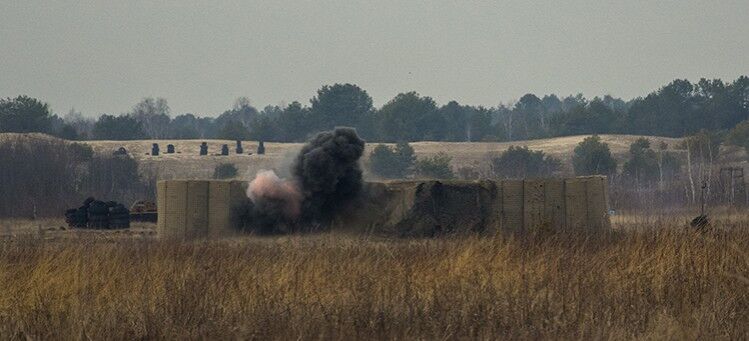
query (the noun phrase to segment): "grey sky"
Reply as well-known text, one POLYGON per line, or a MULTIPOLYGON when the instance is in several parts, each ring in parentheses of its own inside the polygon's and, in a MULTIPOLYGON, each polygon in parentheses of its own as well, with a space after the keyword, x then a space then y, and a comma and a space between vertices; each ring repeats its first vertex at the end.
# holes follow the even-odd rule
POLYGON ((379 107, 399 92, 414 90, 441 103, 455 99, 464 104, 492 106, 518 98, 527 92, 567 94, 581 92, 590 97, 607 93, 627 98, 644 94, 676 78, 722 78, 727 81, 749 72, 749 0, 724 1, 438 1, 169 1, 0 1, 0 98, 25 94, 48 101, 56 112, 65 113, 73 106, 87 115, 126 112, 144 96, 166 97, 174 113, 217 114, 230 107, 236 97, 247 96, 256 107, 298 100, 306 105, 320 85, 351 81, 368 91, 379 107))

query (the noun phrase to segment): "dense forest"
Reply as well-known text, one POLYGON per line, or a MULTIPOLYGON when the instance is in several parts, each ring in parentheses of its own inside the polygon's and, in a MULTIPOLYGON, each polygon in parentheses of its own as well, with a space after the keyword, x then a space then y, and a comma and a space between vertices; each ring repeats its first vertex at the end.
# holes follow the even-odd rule
POLYGON ((323 85, 307 105, 296 101, 284 106, 267 106, 259 111, 247 98, 239 98, 231 109, 217 115, 179 114, 174 116, 164 98, 145 98, 128 112, 120 114, 102 114, 96 119, 90 119, 73 110, 64 115, 50 112, 49 106, 41 100, 24 96, 0 100, 0 132, 42 132, 73 140, 95 139, 118 140, 141 139, 207 139, 258 140, 284 142, 301 142, 315 132, 339 126, 353 126, 368 141, 386 142, 431 140, 436 141, 510 141, 570 135, 615 133, 679 137, 693 134, 703 130, 722 133, 727 132, 749 118, 749 77, 743 75, 732 82, 702 79, 695 83, 678 79, 643 97, 627 100, 609 96, 588 99, 581 95, 562 97, 553 94, 541 96, 526 94, 513 103, 490 108, 462 104, 452 101, 440 107, 432 98, 413 92, 400 93, 380 108, 373 107, 373 100, 365 90, 353 84, 323 85))

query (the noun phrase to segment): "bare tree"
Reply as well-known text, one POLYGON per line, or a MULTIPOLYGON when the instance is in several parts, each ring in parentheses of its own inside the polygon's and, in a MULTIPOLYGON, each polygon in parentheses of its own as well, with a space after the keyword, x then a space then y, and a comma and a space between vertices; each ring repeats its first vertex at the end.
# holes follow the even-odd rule
POLYGON ((71 108, 69 112, 63 117, 63 121, 67 124, 74 128, 78 135, 89 138, 92 136, 92 131, 95 123, 94 119, 84 117, 82 113, 74 109, 76 108, 71 108))
POLYGON ((165 98, 153 98, 149 97, 144 99, 133 107, 131 115, 143 125, 143 130, 150 138, 159 139, 168 137, 170 118, 170 109, 165 98))

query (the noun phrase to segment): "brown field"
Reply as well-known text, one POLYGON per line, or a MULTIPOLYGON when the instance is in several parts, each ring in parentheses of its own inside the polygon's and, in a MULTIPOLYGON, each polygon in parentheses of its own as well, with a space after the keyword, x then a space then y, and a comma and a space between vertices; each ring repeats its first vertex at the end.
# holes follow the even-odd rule
MULTIPOLYGON (((135 224, 131 229, 119 231, 69 230, 61 220, 0 220, 0 339, 501 339, 749 339, 749 216, 745 211, 710 207, 712 229, 704 234, 685 228, 695 212, 686 210, 661 210, 645 215, 640 211, 621 211, 612 217, 612 232, 538 232, 520 236, 463 234, 430 239, 395 239, 338 231, 304 235, 274 236, 238 236, 217 240, 170 242, 157 239, 153 224, 135 224)), ((199 141, 177 141, 178 155, 146 156, 153 141, 89 142, 98 153, 108 153, 123 144, 144 166, 144 172, 156 171, 160 178, 208 178, 218 162, 234 162, 247 178, 262 168, 283 170, 300 145, 267 143, 267 155, 197 156, 199 141)), ((511 143, 449 143, 421 142, 413 144, 419 158, 443 151, 453 156, 454 168, 479 163, 509 147, 511 143)), ((573 148, 584 136, 512 143, 542 150, 568 162, 573 148)), ((636 136, 603 136, 620 162, 636 136)), ((209 141, 215 154, 223 141, 209 141)), ((245 141, 245 151, 254 151, 257 145, 245 141)), ((159 141, 163 152, 170 141, 159 141)), ((679 141, 667 139, 672 149, 679 141)))
MULTIPOLYGON (((97 152, 106 153, 124 145, 145 167, 156 170, 158 174, 168 178, 206 178, 211 176, 216 165, 222 162, 233 162, 240 171, 240 176, 251 179, 259 170, 271 168, 283 173, 303 144, 297 143, 265 143, 266 155, 241 155, 233 154, 234 141, 214 140, 205 140, 209 144, 209 157, 199 157, 199 146, 204 140, 158 141, 88 141, 97 152), (159 143, 163 153, 168 143, 173 143, 180 154, 153 157, 149 155, 152 143, 159 143), (212 155, 219 153, 222 144, 228 144, 232 153, 229 157, 212 155)), ((466 166, 485 167, 489 158, 498 155, 512 145, 526 146, 534 150, 541 150, 563 160, 564 171, 571 172, 571 157, 574 147, 587 136, 572 136, 556 138, 525 141, 505 142, 414 142, 412 145, 418 157, 428 157, 443 151, 453 157, 453 167, 457 168, 466 166)), ((601 135, 602 140, 608 143, 615 157, 623 161, 626 157, 631 143, 641 136, 625 135, 601 135)), ((666 142, 673 149, 681 139, 649 137, 653 143, 666 142)), ((245 153, 255 152, 257 148, 257 141, 244 141, 245 153)), ((376 144, 368 144, 363 160, 366 164, 369 155, 376 144)))
POLYGON ((17 226, 17 235, 0 240, 0 338, 7 339, 302 339, 459 339, 463 338, 510 339, 747 339, 749 328, 749 217, 734 212, 716 218, 712 232, 698 233, 684 229, 684 216, 638 217, 634 215, 617 216, 612 233, 566 233, 523 236, 457 236, 433 239, 388 239, 337 233, 267 237, 244 236, 221 240, 175 243, 152 238, 147 224, 127 232, 59 231, 60 221, 8 221, 0 226, 17 226))
MULTIPOLYGON (((245 155, 234 154, 234 141, 218 140, 138 140, 136 141, 86 141, 97 153, 109 154, 123 145, 140 163, 143 171, 163 179, 182 178, 211 178, 216 164, 227 162, 234 163, 240 171, 239 176, 243 178, 253 178, 257 171, 264 169, 274 169, 283 174, 291 163, 302 144, 296 143, 266 143, 266 155, 256 155, 257 141, 243 141, 245 155), (209 156, 199 156, 199 145, 204 141, 209 143, 209 156), (162 155, 155 157, 150 155, 152 143, 159 143, 162 155), (229 156, 217 156, 222 144, 228 144, 231 152, 229 156), (163 154, 170 143, 174 144, 178 154, 163 154)), ((534 150, 540 150, 562 160, 563 171, 572 174, 571 157, 575 146, 588 135, 523 141, 505 142, 414 142, 412 145, 418 157, 428 157, 443 151, 453 158, 452 165, 454 169, 467 166, 482 169, 487 167, 489 158, 498 155, 512 145, 529 147, 534 150)), ((612 153, 621 165, 626 160, 630 144, 642 136, 630 135, 601 135, 602 140, 609 144, 612 153)), ((673 150, 682 139, 647 136, 655 147, 663 140, 673 150)), ((369 154, 376 144, 368 144, 363 161, 366 165, 369 154)), ((0 134, 0 139, 5 136, 12 134, 0 134)), ((35 136, 43 136, 38 134, 31 134, 35 136)))

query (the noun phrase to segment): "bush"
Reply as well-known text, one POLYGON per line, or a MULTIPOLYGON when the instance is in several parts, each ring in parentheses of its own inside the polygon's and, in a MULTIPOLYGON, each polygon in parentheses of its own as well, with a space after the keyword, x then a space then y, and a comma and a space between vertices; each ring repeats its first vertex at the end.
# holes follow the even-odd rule
POLYGON ((531 177, 542 177, 549 176, 560 169, 561 162, 555 158, 546 155, 541 151, 533 151, 525 147, 510 146, 508 150, 492 160, 493 173, 499 178, 512 178, 519 179, 531 177))
POLYGON ((680 159, 676 153, 666 151, 668 147, 666 143, 662 143, 657 153, 659 172, 659 181, 671 180, 672 181, 680 174, 682 165, 682 159, 680 159))
POLYGON ((370 168, 372 173, 383 178, 404 178, 412 175, 415 159, 414 150, 407 142, 397 143, 394 149, 382 144, 377 145, 370 155, 370 168))
POLYGON ((84 198, 92 196, 123 202, 128 202, 135 199, 152 199, 154 188, 140 179, 137 161, 128 157, 96 156, 88 145, 64 142, 60 140, 34 137, 22 137, 5 138, 0 145, 0 217, 23 217, 60 215, 65 209, 79 205, 84 198))
POLYGON ((146 138, 146 135, 143 130, 142 124, 133 117, 125 115, 119 116, 107 115, 103 115, 96 121, 92 132, 94 139, 101 140, 134 140, 146 138))
POLYGON ((650 183, 658 179, 659 171, 658 157, 655 152, 650 147, 650 142, 644 138, 640 138, 631 144, 630 149, 630 159, 624 164, 623 169, 624 175, 637 183, 643 182, 650 183))
POLYGON ((742 147, 749 153, 749 119, 748 121, 744 121, 735 126, 729 133, 726 139, 726 142, 732 145, 742 147))
POLYGON ((55 132, 56 133, 52 134, 60 138, 68 140, 80 140, 83 138, 82 137, 72 125, 66 123, 60 127, 59 131, 55 132))
POLYGON ((450 165, 452 158, 442 151, 433 157, 421 159, 416 161, 416 171, 417 177, 422 178, 445 179, 450 179, 454 178, 454 175, 450 165))
POLYGON ((481 175, 477 167, 473 166, 464 166, 458 168, 457 173, 458 177, 463 180, 477 180, 481 178, 481 175))
POLYGON ((94 153, 93 149, 90 145, 82 143, 71 143, 68 147, 68 149, 74 159, 75 160, 80 162, 89 161, 94 157, 94 153))
POLYGON ((88 196, 127 203, 132 201, 146 199, 152 195, 152 193, 148 193, 146 184, 142 181, 139 175, 139 167, 137 161, 128 155, 107 155, 95 157, 88 163, 87 174, 84 179, 84 193, 88 196))
POLYGON ((596 175, 610 175, 616 173, 617 166, 617 162, 611 155, 609 147, 607 143, 602 143, 599 136, 594 135, 586 138, 575 147, 572 159, 575 174, 579 176, 596 175))
POLYGON ((43 138, 31 138, 17 137, 3 140, 0 144, 0 197, 0 217, 30 217, 36 214, 50 214, 56 210, 61 211, 65 208, 59 203, 73 199, 76 187, 76 164, 70 154, 67 145, 62 141, 43 138))
POLYGON ((226 123, 222 129, 220 135, 220 139, 233 140, 240 140, 242 141, 250 139, 250 134, 248 130, 242 123, 232 121, 226 123))
POLYGON ((230 179, 235 177, 238 175, 238 171, 234 164, 228 163, 224 163, 216 166, 214 170, 214 175, 212 176, 216 179, 230 179))
MULTIPOLYGON (((720 151, 720 146, 724 138, 724 134, 716 132, 702 130, 695 134, 685 137, 679 146, 681 149, 688 150, 691 155, 692 162, 706 162, 710 160, 714 160, 718 158, 720 151)), ((729 134, 729 143, 734 144, 739 143, 744 127, 738 127, 738 125, 736 130, 729 134)))

